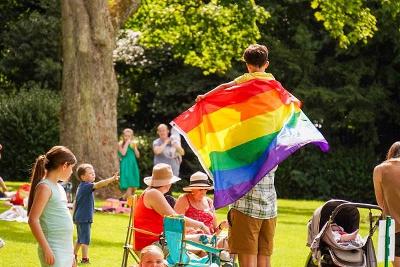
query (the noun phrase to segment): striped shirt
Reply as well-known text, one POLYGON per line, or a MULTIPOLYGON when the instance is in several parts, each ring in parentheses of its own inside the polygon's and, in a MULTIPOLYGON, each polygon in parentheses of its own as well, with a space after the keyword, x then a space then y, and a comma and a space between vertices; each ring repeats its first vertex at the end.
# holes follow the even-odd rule
POLYGON ((268 219, 273 218, 277 216, 277 197, 274 185, 274 178, 277 167, 275 167, 254 186, 252 190, 251 190, 240 199, 233 203, 232 208, 233 208, 251 217, 259 219, 268 219))

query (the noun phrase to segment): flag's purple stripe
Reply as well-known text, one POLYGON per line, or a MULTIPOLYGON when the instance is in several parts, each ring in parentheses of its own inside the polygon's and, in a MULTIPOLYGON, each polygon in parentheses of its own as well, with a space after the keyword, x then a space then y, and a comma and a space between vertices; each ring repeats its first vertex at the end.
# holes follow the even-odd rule
MULTIPOLYGON (((245 182, 232 186, 226 189, 219 189, 215 188, 214 193, 215 196, 214 201, 214 205, 216 209, 221 208, 230 204, 239 199, 249 191, 253 188, 253 186, 257 183, 270 171, 298 149, 307 144, 308 143, 304 143, 299 145, 289 146, 279 145, 270 151, 268 158, 257 174, 254 180, 249 180, 245 182)), ((329 146, 325 140, 320 141, 316 141, 308 142, 319 146, 322 150, 326 150, 329 146)), ((230 179, 235 179, 235 176, 231 176, 230 179)), ((221 177, 220 179, 225 179, 221 177)), ((216 182, 217 185, 217 179, 216 182)))
POLYGON ((320 141, 311 141, 300 144, 299 144, 292 146, 279 145, 274 149, 270 152, 270 154, 268 158, 264 163, 260 170, 255 178, 255 180, 259 181, 263 177, 271 170, 277 165, 287 158, 288 156, 292 154, 300 148, 305 145, 310 143, 315 145, 319 147, 321 150, 325 152, 329 150, 329 146, 326 140, 322 140, 320 141))
POLYGON ((293 124, 286 124, 275 138, 271 140, 269 146, 265 148, 265 152, 256 160, 249 164, 236 168, 221 170, 212 170, 213 176, 215 179, 215 191, 221 191, 246 182, 250 180, 253 180, 252 184, 254 185, 274 167, 276 166, 277 162, 282 162, 280 153, 276 152, 282 150, 282 148, 289 150, 282 154, 286 157, 302 146, 309 143, 313 143, 319 146, 323 152, 328 150, 328 146, 326 141, 321 134, 303 113, 301 112, 297 122, 293 128, 293 124), (292 140, 296 140, 295 144, 289 145, 292 140), (267 166, 270 167, 270 164, 276 164, 267 170, 267 166), (275 151, 269 155, 270 150, 275 151), (297 138, 300 134, 301 138, 297 138), (319 145, 322 143, 326 145, 319 145), (302 135, 301 133, 306 133, 302 135))

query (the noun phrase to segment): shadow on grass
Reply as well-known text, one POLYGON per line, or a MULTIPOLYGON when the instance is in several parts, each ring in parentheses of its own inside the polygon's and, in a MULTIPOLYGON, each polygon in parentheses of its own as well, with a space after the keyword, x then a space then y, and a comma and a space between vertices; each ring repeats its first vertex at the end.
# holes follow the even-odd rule
POLYGON ((299 207, 294 208, 285 206, 279 206, 278 204, 278 214, 297 215, 305 216, 309 216, 311 217, 315 209, 307 208, 297 208, 299 207))
POLYGON ((1 236, 3 239, 26 244, 26 243, 30 243, 35 244, 36 242, 29 228, 28 224, 24 223, 12 222, 4 221, 0 221, 1 227, 5 231, 1 230, 1 236))
MULTIPOLYGON (((125 241, 125 237, 124 236, 123 240, 107 240, 109 241, 102 239, 91 239, 91 241, 90 246, 103 247, 121 247, 121 255, 123 251, 123 246, 125 241)), ((112 238, 111 236, 110 238, 112 238)))
POLYGON ((288 220, 280 220, 278 215, 278 218, 277 223, 279 224, 283 224, 293 226, 295 225, 304 226, 305 230, 307 227, 308 220, 306 221, 300 222, 302 221, 296 222, 288 220))

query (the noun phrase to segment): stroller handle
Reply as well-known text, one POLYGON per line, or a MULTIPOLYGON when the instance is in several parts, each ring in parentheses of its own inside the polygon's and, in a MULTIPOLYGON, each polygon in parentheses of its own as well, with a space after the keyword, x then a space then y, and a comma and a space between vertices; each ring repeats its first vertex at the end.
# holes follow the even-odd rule
POLYGON ((365 209, 369 209, 369 210, 373 209, 378 210, 382 212, 382 210, 379 206, 370 204, 360 203, 348 202, 344 202, 346 203, 341 204, 336 207, 332 213, 331 218, 331 220, 335 220, 334 219, 341 210, 347 207, 353 207, 365 209))

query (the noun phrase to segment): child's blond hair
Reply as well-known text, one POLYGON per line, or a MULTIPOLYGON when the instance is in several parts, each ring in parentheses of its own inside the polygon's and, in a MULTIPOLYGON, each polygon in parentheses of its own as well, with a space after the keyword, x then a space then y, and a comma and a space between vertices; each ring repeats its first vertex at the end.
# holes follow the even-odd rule
MULTIPOLYGON (((164 258, 164 253, 161 248, 155 245, 150 245, 143 248, 140 253, 140 261, 141 263, 143 258, 146 254, 151 253, 157 254, 163 257, 161 258, 164 258)), ((164 263, 165 265, 165 261, 164 259, 164 263)))
POLYGON ((79 180, 82 180, 81 177, 82 176, 86 174, 87 169, 91 168, 92 170, 93 168, 93 166, 92 165, 87 163, 82 163, 84 164, 80 164, 77 168, 76 173, 77 171, 77 176, 79 180))

